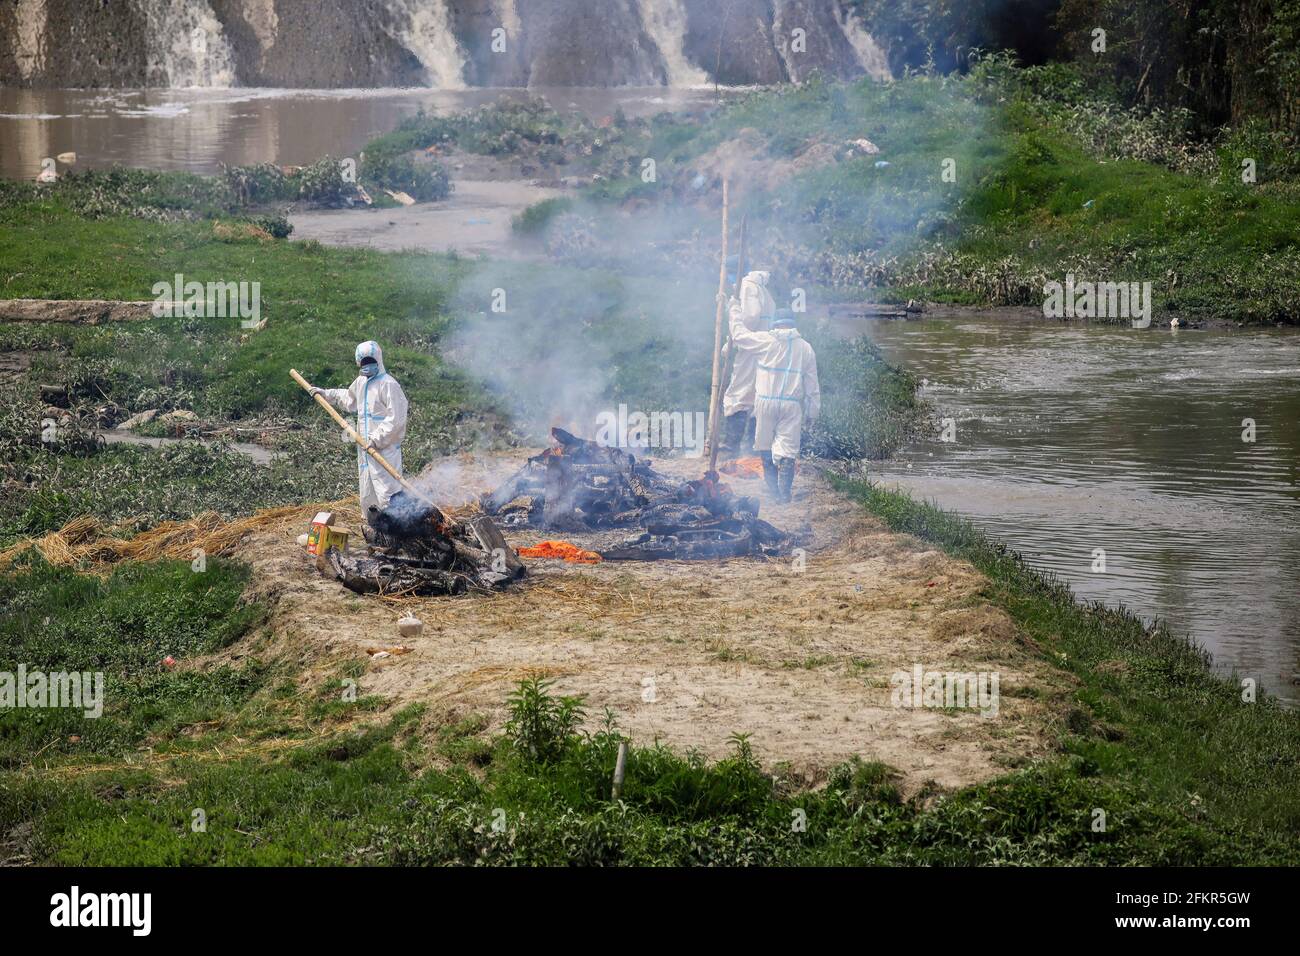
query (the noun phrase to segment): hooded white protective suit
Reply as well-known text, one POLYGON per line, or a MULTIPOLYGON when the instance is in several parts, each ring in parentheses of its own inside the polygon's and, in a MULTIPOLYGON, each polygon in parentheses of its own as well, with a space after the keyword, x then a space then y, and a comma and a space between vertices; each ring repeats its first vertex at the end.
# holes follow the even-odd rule
POLYGON ((800 449, 802 428, 805 417, 812 422, 820 413, 820 393, 814 349, 793 327, 754 332, 744 326, 738 311, 731 311, 730 333, 733 341, 741 350, 755 355, 757 364, 755 413, 756 425, 754 448, 756 452, 770 451, 773 458, 797 458, 800 449))
MULTIPOLYGON (((360 374, 347 389, 321 389, 325 398, 342 411, 357 414, 356 429, 398 472, 402 471, 401 443, 407 428, 408 403, 400 384, 385 371, 381 349, 375 341, 368 341, 357 345, 354 358, 359 367, 363 358, 372 357, 378 362, 378 372, 372 379, 360 374)), ((362 449, 358 446, 359 491, 362 514, 366 515, 371 505, 383 509, 394 494, 401 489, 398 483, 362 449)))
MULTIPOLYGON (((733 320, 738 314, 746 329, 753 332, 767 331, 775 311, 775 303, 767 286, 771 274, 765 271, 751 271, 742 279, 739 300, 732 299, 729 311, 733 320)), ((729 416, 742 411, 752 411, 755 403, 755 384, 758 360, 756 351, 738 349, 734 360, 732 376, 723 397, 723 415, 729 416)))

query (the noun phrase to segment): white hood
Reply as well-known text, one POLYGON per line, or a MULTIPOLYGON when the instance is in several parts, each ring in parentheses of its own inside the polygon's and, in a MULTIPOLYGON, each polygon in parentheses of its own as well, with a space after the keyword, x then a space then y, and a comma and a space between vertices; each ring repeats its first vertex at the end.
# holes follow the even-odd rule
POLYGON ((770 273, 766 271, 751 271, 742 280, 740 293, 741 313, 742 320, 749 331, 765 331, 775 311, 775 302, 767 287, 770 279, 770 273))
POLYGON ((367 341, 359 344, 356 348, 354 357, 356 363, 359 367, 363 359, 369 357, 373 357, 378 364, 379 368, 378 374, 382 375, 386 372, 381 348, 377 342, 373 341, 367 341))

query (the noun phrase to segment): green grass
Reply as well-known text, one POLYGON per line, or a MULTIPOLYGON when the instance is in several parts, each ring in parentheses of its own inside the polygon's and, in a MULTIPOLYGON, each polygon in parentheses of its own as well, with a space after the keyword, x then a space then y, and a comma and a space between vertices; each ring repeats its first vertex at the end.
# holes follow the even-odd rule
POLYGON ((203 571, 193 570, 189 562, 125 563, 104 579, 49 565, 35 556, 0 577, 0 657, 8 670, 22 663, 29 672, 98 672, 104 675, 103 716, 87 718, 79 709, 17 709, 0 711, 0 767, 25 766, 37 752, 51 758, 72 754, 112 755, 132 748, 151 733, 172 734, 188 724, 221 717, 247 699, 262 683, 258 665, 169 672, 161 662, 169 655, 178 661, 218 650, 243 637, 260 620, 261 609, 241 603, 240 596, 249 578, 248 569, 218 558, 209 558, 203 571))
MULTIPOLYGON (((37 812, 38 831, 33 840, 39 860, 67 866, 80 861, 97 865, 291 865, 355 862, 359 851, 378 829, 397 826, 410 815, 409 803, 413 780, 403 755, 391 742, 405 721, 400 718, 385 726, 325 745, 304 746, 277 760, 251 757, 229 760, 213 759, 211 750, 174 758, 165 769, 172 782, 180 776, 182 785, 166 784, 150 770, 105 770, 90 785, 78 782, 60 789, 37 777, 24 777, 0 790, 0 827, 37 812), (195 831, 195 810, 204 812, 206 830, 195 831)), ((231 754, 238 754, 237 744, 225 744, 231 754)))
POLYGON ((1294 285, 1300 260, 1300 192, 1281 184, 1251 187, 1231 178, 1210 179, 1174 172, 1155 164, 1123 159, 1100 163, 1075 143, 1039 126, 1031 110, 1021 108, 1008 112, 1017 145, 1005 170, 989 180, 969 204, 968 216, 984 226, 956 246, 957 254, 979 262, 1000 263, 1023 278, 1025 296, 1012 289, 1005 299, 1041 303, 1039 275, 1062 280, 1066 271, 1118 281, 1152 281, 1159 309, 1247 321, 1297 321, 1294 285))
POLYGON ((474 392, 462 376, 442 363, 427 349, 448 327, 447 293, 467 267, 447 257, 326 249, 314 243, 215 242, 208 223, 147 223, 125 218, 84 220, 52 201, 0 211, 0 260, 5 263, 7 297, 154 299, 153 286, 181 272, 187 281, 260 281, 261 310, 269 325, 241 342, 238 319, 156 319, 140 325, 8 332, 44 338, 44 345, 61 345, 60 368, 68 358, 107 365, 106 382, 88 376, 79 389, 89 396, 100 385, 115 399, 134 407, 141 404, 140 390, 159 390, 143 398, 177 406, 182 398, 199 414, 235 419, 267 411, 301 407, 301 390, 288 378, 287 368, 295 364, 310 380, 345 384, 355 377, 351 351, 357 342, 372 337, 384 343, 387 363, 403 369, 406 392, 425 408, 473 407, 474 392))
POLYGON ((546 682, 524 682, 511 700, 512 717, 501 735, 486 736, 484 720, 471 716, 427 734, 418 705, 373 723, 378 698, 340 699, 340 680, 326 680, 306 695, 288 672, 275 679, 264 669, 164 672, 152 666, 160 635, 183 655, 202 653, 247 636, 258 612, 237 602, 246 571, 218 562, 201 575, 175 562, 127 566, 106 582, 35 564, 6 584, 6 651, 40 664, 107 668, 115 677, 109 712, 99 723, 71 714, 0 721, 7 756, 0 767, 0 833, 10 833, 9 850, 32 862, 74 865, 270 864, 829 865, 1239 865, 1296 863, 1300 733, 1296 717, 1268 698, 1246 705, 1233 686, 1208 673, 1202 654, 1162 630, 1150 630, 1128 614, 1076 604, 1064 587, 1036 573, 958 518, 870 485, 841 482, 842 488, 890 524, 973 562, 991 581, 983 597, 1006 609, 1042 656, 1073 675, 1075 700, 1058 727, 1058 753, 978 787, 902 800, 890 767, 856 760, 836 769, 825 787, 805 792, 758 766, 743 734, 733 735, 733 755, 716 763, 656 746, 631 745, 620 802, 608 792, 621 733, 611 712, 593 734, 574 731, 584 702, 551 696, 546 682))
POLYGON ((574 202, 570 197, 554 197, 531 205, 512 220, 512 229, 518 236, 535 237, 543 234, 554 218, 572 209, 574 202))
MULTIPOLYGON (((307 402, 286 371, 294 365, 312 382, 344 384, 353 378, 352 347, 367 337, 382 342, 387 363, 401 381, 415 412, 411 431, 451 431, 464 418, 493 415, 499 408, 475 381, 439 356, 451 330, 486 309, 492 285, 509 290, 510 313, 496 321, 519 361, 542 360, 560 337, 586 344, 606 361, 610 380, 605 399, 631 402, 647 410, 679 406, 684 392, 706 397, 708 356, 712 335, 712 289, 707 283, 685 282, 667 285, 656 279, 618 276, 603 271, 520 263, 493 264, 489 269, 453 257, 330 249, 311 243, 216 243, 205 225, 192 223, 147 224, 127 219, 87 221, 49 204, 0 213, 0 261, 5 261, 9 297, 152 299, 151 287, 180 271, 188 281, 260 281, 266 330, 243 336, 236 320, 164 319, 102 327, 0 326, 5 347, 38 351, 31 375, 44 383, 65 386, 79 401, 115 401, 131 410, 189 408, 205 418, 236 421, 257 416, 300 415, 307 402)), ((522 407, 541 405, 555 382, 521 372, 504 401, 522 407)))
POLYGON ((35 861, 73 865, 264 864, 677 865, 1233 865, 1296 862, 1292 836, 1188 794, 1170 802, 1142 782, 1139 763, 1080 725, 1068 736, 1064 754, 986 785, 936 798, 931 808, 900 798, 890 767, 854 761, 837 769, 823 789, 803 793, 762 772, 741 736, 731 757, 715 763, 656 747, 630 747, 622 799, 614 803, 608 791, 620 735, 616 726, 557 740, 558 751, 540 762, 508 735, 489 741, 475 735, 477 724, 441 735, 440 753, 456 755, 447 769, 430 768, 415 728, 420 711, 407 708, 387 722, 267 757, 213 761, 202 738, 158 768, 106 768, 62 782, 59 774, 7 774, 0 784, 0 826, 32 820, 24 847, 35 861), (206 815, 206 831, 196 833, 191 825, 196 808, 206 815), (1093 830, 1096 809, 1106 811, 1106 830, 1093 830))
POLYGON ((10 470, 21 471, 30 486, 0 492, 0 543, 6 546, 19 539, 38 536, 59 528, 78 516, 89 515, 111 523, 124 522, 128 532, 169 520, 184 520, 209 510, 229 518, 266 508, 313 501, 330 501, 355 493, 355 478, 347 466, 356 460, 332 440, 321 449, 326 439, 316 436, 292 444, 295 454, 264 468, 238 452, 188 443, 157 449, 115 445, 91 455, 63 455, 41 450, 24 459, 11 461, 10 470))

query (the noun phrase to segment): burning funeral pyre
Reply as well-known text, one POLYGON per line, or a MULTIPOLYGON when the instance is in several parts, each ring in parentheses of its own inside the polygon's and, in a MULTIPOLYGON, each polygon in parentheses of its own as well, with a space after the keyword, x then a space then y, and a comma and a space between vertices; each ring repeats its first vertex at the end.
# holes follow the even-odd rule
POLYGON ((336 577, 349 589, 358 593, 433 595, 459 594, 471 589, 485 590, 502 587, 524 574, 524 565, 515 550, 508 545, 492 518, 484 513, 462 521, 450 519, 434 506, 400 491, 383 510, 371 509, 362 532, 371 554, 350 553, 331 547, 325 555, 336 577))
POLYGON ((605 560, 705 559, 760 554, 774 556, 788 552, 789 537, 758 517, 758 498, 734 495, 726 484, 705 478, 685 482, 665 476, 627 452, 583 439, 557 427, 550 431, 557 445, 529 459, 523 467, 496 490, 480 499, 483 510, 508 527, 533 527, 575 532, 638 527, 642 532, 614 548, 599 552, 605 560))

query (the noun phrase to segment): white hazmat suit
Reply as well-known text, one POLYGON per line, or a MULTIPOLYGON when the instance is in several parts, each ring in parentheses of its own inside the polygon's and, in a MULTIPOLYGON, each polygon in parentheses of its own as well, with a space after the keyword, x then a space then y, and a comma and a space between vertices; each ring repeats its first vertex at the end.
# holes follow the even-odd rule
POLYGON ((755 356, 757 369, 754 413, 756 421, 754 450, 761 453, 770 451, 772 458, 794 459, 798 457, 804 420, 813 421, 820 413, 820 393, 814 349, 793 327, 778 327, 770 331, 750 332, 741 319, 739 310, 731 310, 730 330, 732 340, 742 352, 749 352, 755 356))
MULTIPOLYGON (((733 320, 738 314, 746 329, 752 332, 766 332, 775 311, 775 302, 768 288, 770 274, 765 271, 751 271, 742 279, 739 302, 732 298, 729 311, 733 320)), ((738 412, 752 412, 755 402, 755 385, 758 361, 756 350, 738 349, 734 359, 731 379, 723 397, 723 415, 728 417, 738 412)))
MULTIPOLYGON (((354 359, 359 367, 365 358, 374 358, 379 366, 373 378, 361 374, 347 389, 321 389, 321 394, 336 407, 345 412, 357 414, 356 429, 385 459, 400 474, 402 470, 401 443, 406 433, 408 409, 408 402, 400 385, 385 369, 380 345, 373 341, 366 341, 357 346, 354 359)), ((383 510, 401 486, 360 447, 358 447, 359 493, 363 516, 367 515, 370 505, 383 510)))

